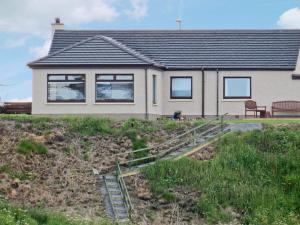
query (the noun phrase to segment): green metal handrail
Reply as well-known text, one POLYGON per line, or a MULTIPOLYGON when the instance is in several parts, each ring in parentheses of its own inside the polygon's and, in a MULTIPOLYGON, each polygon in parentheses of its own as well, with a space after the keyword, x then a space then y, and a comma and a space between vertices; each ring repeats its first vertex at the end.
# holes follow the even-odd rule
MULTIPOLYGON (((120 153, 116 154, 116 161, 118 161, 118 156, 127 155, 131 156, 135 153, 140 152, 153 150, 161 148, 161 147, 169 145, 173 143, 173 142, 180 141, 181 138, 188 135, 192 134, 192 138, 194 143, 195 143, 195 137, 197 134, 197 131, 211 124, 213 124, 218 121, 219 121, 221 131, 225 130, 224 129, 224 118, 227 114, 227 113, 215 119, 209 121, 196 127, 191 129, 164 142, 160 144, 150 147, 120 153)), ((153 154, 149 156, 145 157, 137 158, 128 160, 119 164, 123 165, 130 164, 149 159, 153 159, 155 160, 161 156, 161 155, 165 155, 170 150, 167 150, 163 152, 158 152, 157 154, 153 154)), ((210 131, 211 129, 207 130, 209 131, 205 131, 198 133, 198 135, 204 134, 210 131)))
POLYGON ((211 120, 207 122, 196 127, 191 129, 191 130, 185 132, 172 138, 171 139, 164 142, 160 144, 150 147, 139 149, 131 151, 124 152, 120 153, 117 153, 116 156, 125 155, 142 151, 151 150, 157 148, 158 148, 165 145, 170 143, 175 140, 192 132, 195 130, 197 130, 214 122, 216 120, 211 120))

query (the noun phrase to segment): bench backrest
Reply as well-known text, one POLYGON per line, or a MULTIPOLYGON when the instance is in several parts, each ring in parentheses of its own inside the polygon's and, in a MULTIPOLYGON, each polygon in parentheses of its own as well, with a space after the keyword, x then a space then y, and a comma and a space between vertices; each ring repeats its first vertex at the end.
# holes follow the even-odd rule
POLYGON ((251 100, 247 100, 246 102, 245 100, 245 108, 248 109, 256 109, 257 107, 257 105, 255 101, 251 100))
POLYGON ((279 101, 277 102, 273 102, 272 104, 272 108, 274 109, 278 109, 294 111, 295 110, 299 111, 300 109, 300 101, 279 101))

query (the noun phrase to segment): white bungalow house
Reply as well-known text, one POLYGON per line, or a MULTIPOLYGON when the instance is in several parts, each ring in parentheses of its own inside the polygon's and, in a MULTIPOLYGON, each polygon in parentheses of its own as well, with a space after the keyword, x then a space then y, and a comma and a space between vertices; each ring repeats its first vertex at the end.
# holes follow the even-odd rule
POLYGON ((265 105, 270 112, 272 102, 289 100, 300 101, 300 63, 297 59, 300 45, 300 30, 65 30, 63 25, 58 18, 53 25, 53 35, 52 44, 48 55, 28 64, 33 74, 33 91, 32 114, 44 115, 55 114, 80 114, 114 116, 119 118, 132 116, 153 118, 172 114, 176 111, 181 111, 184 115, 197 117, 206 116, 214 116, 226 113, 233 115, 244 115, 244 102, 250 99, 255 100, 258 105, 265 105))

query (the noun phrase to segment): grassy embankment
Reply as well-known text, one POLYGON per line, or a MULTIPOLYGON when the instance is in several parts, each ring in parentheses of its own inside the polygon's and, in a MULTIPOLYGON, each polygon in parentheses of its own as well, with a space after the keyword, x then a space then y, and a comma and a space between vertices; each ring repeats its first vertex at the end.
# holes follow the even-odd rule
MULTIPOLYGON (((143 148, 147 146, 148 137, 159 129, 163 129, 169 132, 175 132, 186 126, 191 126, 200 124, 203 121, 187 124, 191 122, 178 123, 171 120, 165 120, 158 122, 131 119, 119 122, 104 118, 90 117, 39 117, 27 115, 0 115, 0 120, 10 121, 14 121, 14 129, 19 130, 25 129, 28 132, 38 132, 39 135, 47 135, 51 134, 52 130, 58 127, 64 127, 66 133, 70 133, 75 134, 83 138, 88 136, 105 135, 120 135, 126 136, 132 141, 133 149, 143 148), (147 133, 147 138, 143 135, 147 133)), ((44 211, 43 209, 29 209, 25 210, 17 206, 13 206, 0 199, 0 225, 13 225, 18 224, 23 225, 27 224, 32 225, 75 225, 88 224, 86 225, 111 224, 103 220, 94 222, 88 221, 83 221, 71 219, 62 215, 44 211)), ((30 154, 48 154, 48 149, 44 144, 31 139, 26 138, 20 140, 16 147, 16 153, 25 155, 30 154)), ((33 180, 32 174, 26 172, 18 171, 9 165, 0 165, 0 174, 5 173, 10 177, 22 180, 33 180)), ((139 154, 134 157, 141 157, 139 154)), ((67 151, 69 155, 72 151, 67 151)))
POLYGON ((262 131, 255 131, 243 134, 229 134, 221 139, 217 145, 217 152, 215 157, 209 161, 199 161, 187 158, 177 161, 163 161, 145 169, 144 173, 149 180, 151 190, 156 194, 176 202, 176 198, 172 194, 172 188, 178 187, 195 188, 201 192, 201 196, 197 199, 197 212, 205 218, 208 223, 216 223, 219 221, 228 221, 232 220, 232 211, 241 215, 241 223, 246 224, 264 225, 271 224, 300 225, 300 129, 276 128, 268 128, 262 131))

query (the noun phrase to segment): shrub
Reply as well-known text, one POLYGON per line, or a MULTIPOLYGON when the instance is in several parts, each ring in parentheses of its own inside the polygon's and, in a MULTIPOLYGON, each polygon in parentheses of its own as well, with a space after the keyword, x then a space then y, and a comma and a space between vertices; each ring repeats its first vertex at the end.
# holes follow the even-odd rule
POLYGON ((25 155, 33 152, 34 153, 41 154, 45 154, 49 151, 48 150, 43 144, 33 141, 35 140, 28 139, 24 139, 22 140, 21 140, 17 147, 17 152, 21 154, 25 154, 25 155))

